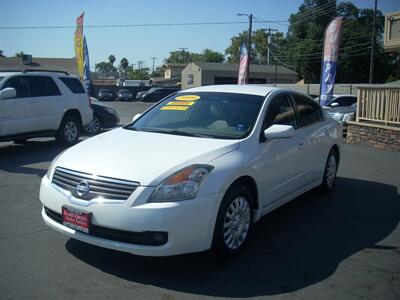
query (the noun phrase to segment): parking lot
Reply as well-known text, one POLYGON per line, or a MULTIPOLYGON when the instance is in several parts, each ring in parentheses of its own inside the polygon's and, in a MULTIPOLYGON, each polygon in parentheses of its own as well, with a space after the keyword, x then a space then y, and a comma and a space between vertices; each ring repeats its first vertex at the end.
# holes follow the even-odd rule
MULTIPOLYGON (((33 139, 25 145, 15 145, 11 143, 0 143, 0 199, 2 206, 2 215, 0 225, 0 299, 45 298, 94 298, 169 299, 216 297, 270 297, 278 299, 340 299, 344 298, 367 299, 400 299, 400 154, 357 145, 344 145, 336 186, 331 194, 325 195, 312 191, 300 197, 263 218, 257 225, 247 249, 242 255, 231 261, 218 261, 207 253, 203 253, 161 258, 142 257, 100 248, 70 239, 44 225, 40 215, 41 205, 38 197, 40 181, 52 159, 63 150, 53 139, 33 139)), ((152 104, 138 103, 110 103, 118 110, 123 124, 129 122, 135 114, 144 110, 152 104)), ((95 149, 86 155, 97 155, 95 149)))

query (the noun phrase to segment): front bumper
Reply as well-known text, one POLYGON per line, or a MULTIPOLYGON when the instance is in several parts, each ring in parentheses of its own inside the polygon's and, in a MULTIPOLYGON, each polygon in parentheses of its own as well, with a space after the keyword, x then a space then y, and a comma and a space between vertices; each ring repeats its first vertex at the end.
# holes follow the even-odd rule
POLYGON ((74 203, 72 195, 67 196, 57 188, 53 186, 45 175, 40 186, 40 199, 44 207, 61 215, 62 206, 66 206, 92 213, 92 224, 106 228, 137 233, 146 232, 166 232, 168 236, 168 242, 160 246, 141 245, 102 238, 74 230, 61 224, 46 214, 45 208, 42 209, 42 218, 47 225, 75 239, 102 247, 147 256, 165 256, 208 250, 211 246, 215 223, 219 206, 222 199, 223 193, 200 196, 195 199, 186 201, 162 203, 146 203, 146 201, 154 189, 149 187, 138 187, 124 203, 94 203, 83 207, 74 203))

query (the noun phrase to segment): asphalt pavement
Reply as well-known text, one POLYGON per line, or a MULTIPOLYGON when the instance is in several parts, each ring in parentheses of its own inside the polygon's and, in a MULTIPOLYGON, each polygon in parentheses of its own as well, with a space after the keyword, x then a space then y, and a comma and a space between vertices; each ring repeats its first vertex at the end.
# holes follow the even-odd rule
MULTIPOLYGON (((41 206, 38 196, 41 177, 45 175, 49 162, 63 150, 53 139, 33 139, 25 145, 15 145, 11 143, 0 143, 0 201, 2 208, 0 227, 0 299, 49 298, 65 299, 116 298, 127 299, 194 299, 238 297, 242 298, 309 299, 400 299, 400 154, 356 145, 344 145, 336 186, 332 193, 327 195, 312 191, 271 213, 257 223, 248 247, 242 255, 231 261, 218 261, 207 253, 202 253, 160 258, 142 257, 100 248, 71 239, 45 226, 40 216, 41 206)), ((122 124, 128 123, 134 115, 146 109, 150 104, 136 103, 110 103, 120 112, 122 124)))

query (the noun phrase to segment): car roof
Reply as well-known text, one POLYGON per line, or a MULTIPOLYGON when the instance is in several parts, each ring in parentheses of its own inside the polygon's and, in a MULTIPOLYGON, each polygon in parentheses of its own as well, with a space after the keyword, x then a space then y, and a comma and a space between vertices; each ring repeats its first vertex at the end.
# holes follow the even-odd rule
POLYGON ((55 72, 49 71, 42 71, 38 70, 38 71, 33 70, 33 71, 26 72, 14 71, 5 71, 1 72, 0 70, 0 76, 4 77, 8 76, 19 75, 41 75, 52 76, 71 77, 80 79, 79 78, 79 77, 74 75, 62 73, 63 72, 53 71, 55 72))
POLYGON ((284 89, 263 85, 255 85, 249 84, 247 85, 214 85, 198 87, 193 88, 182 91, 185 92, 221 92, 232 93, 249 94, 262 96, 266 96, 270 92, 276 90, 282 90, 284 89))

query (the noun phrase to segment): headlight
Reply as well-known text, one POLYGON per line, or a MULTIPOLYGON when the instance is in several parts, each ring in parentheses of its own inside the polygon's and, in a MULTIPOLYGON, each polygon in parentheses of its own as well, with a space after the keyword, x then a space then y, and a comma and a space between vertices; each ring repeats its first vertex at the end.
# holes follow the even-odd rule
POLYGON ((347 113, 343 115, 342 121, 345 122, 349 121, 354 120, 355 114, 356 113, 347 113))
POLYGON ((332 115, 330 116, 335 120, 340 122, 342 120, 343 114, 339 113, 335 113, 332 115))
POLYGON ((57 160, 66 150, 64 150, 53 159, 48 168, 46 175, 49 180, 51 177, 51 176, 53 169, 54 165, 57 160))
POLYGON ((209 165, 191 165, 173 174, 164 180, 155 190, 150 197, 148 202, 167 202, 187 200, 195 198, 197 194, 202 183, 214 167, 209 165))

